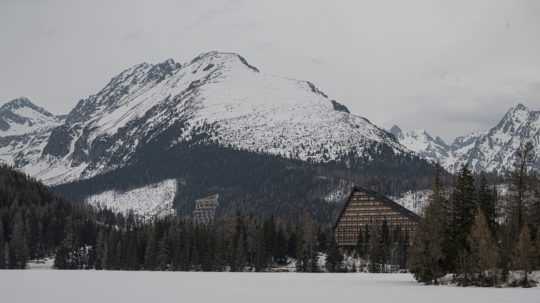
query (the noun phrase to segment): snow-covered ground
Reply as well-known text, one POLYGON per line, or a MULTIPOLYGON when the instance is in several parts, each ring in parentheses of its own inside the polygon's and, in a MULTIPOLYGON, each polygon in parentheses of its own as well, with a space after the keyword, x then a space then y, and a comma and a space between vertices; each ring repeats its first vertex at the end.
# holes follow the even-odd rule
POLYGON ((419 215, 421 215, 423 211, 427 206, 429 202, 429 199, 432 193, 432 190, 420 190, 416 191, 409 191, 404 193, 399 197, 391 197, 392 201, 393 200, 402 206, 419 215))
POLYGON ((113 190, 104 192, 90 197, 85 200, 90 204, 105 207, 114 211, 125 214, 131 210, 137 215, 147 218, 158 216, 166 215, 174 213, 173 204, 177 189, 177 183, 175 179, 170 179, 151 185, 122 192, 113 190))
POLYGON ((82 271, 0 271, 0 290, 2 302, 16 303, 23 302, 62 303, 73 302, 88 303, 105 302, 155 303, 162 302, 198 302, 271 303, 302 302, 319 303, 336 302, 421 303, 425 302, 450 303, 462 302, 491 303, 503 302, 538 303, 540 299, 540 288, 528 289, 494 289, 421 286, 409 274, 378 275, 374 274, 278 274, 233 273, 114 272, 82 271))

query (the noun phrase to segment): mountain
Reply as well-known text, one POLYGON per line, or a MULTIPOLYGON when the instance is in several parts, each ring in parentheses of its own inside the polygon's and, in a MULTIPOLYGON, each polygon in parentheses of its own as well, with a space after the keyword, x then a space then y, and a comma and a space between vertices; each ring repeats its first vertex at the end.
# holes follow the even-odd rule
POLYGON ((312 83, 265 74, 238 54, 209 51, 182 65, 170 59, 158 64, 142 63, 127 69, 114 78, 99 92, 80 101, 59 126, 43 134, 30 156, 14 163, 8 155, 3 156, 8 162, 51 185, 55 185, 57 190, 75 199, 86 199, 103 193, 126 192, 155 188, 169 180, 177 180, 175 207, 181 208, 195 199, 218 191, 228 212, 242 204, 242 209, 265 209, 265 213, 297 213, 308 205, 313 211, 327 208, 316 203, 328 204, 324 198, 352 181, 399 190, 417 175, 427 175, 432 167, 402 145, 389 133, 373 124, 366 118, 350 113, 346 106, 329 97, 312 83), (386 183, 379 181, 384 175, 386 183))
MULTIPOLYGON (((540 155, 540 111, 535 111, 531 110, 522 104, 518 104, 507 112, 499 123, 485 134, 481 134, 474 140, 474 144, 470 144, 470 149, 466 150, 461 157, 462 161, 470 164, 473 170, 503 173, 512 169, 516 158, 516 152, 522 143, 527 142, 532 142, 534 147, 534 151, 536 155, 540 155)), ((533 169, 540 169, 540 160, 538 157, 533 169)))
MULTIPOLYGON (((482 172, 482 171, 502 174, 512 170, 516 157, 516 152, 523 142, 532 142, 534 146, 536 155, 540 155, 540 111, 533 111, 522 104, 518 104, 507 112, 497 125, 483 133, 472 133, 466 136, 456 138, 452 144, 447 145, 441 140, 435 139, 425 132, 411 132, 404 135, 397 125, 392 131, 401 144, 414 151, 423 158, 433 162, 438 161, 450 172, 455 172, 464 164, 468 164, 474 172, 482 172)), ((534 169, 540 169, 540 157, 533 166, 534 169)))
POLYGON ((440 159, 445 159, 450 157, 450 147, 442 138, 438 137, 434 138, 426 130, 415 130, 404 132, 396 125, 391 128, 390 131, 400 143, 420 156, 432 162, 436 162, 440 159))
POLYGON ((20 168, 28 165, 38 160, 41 156, 42 151, 53 129, 63 123, 63 118, 52 114, 44 109, 35 105, 27 98, 22 97, 8 102, 0 107, 0 161, 20 168))
POLYGON ((346 107, 331 99, 310 82, 290 79, 263 74, 238 54, 211 52, 202 55, 183 65, 170 60, 155 65, 144 63, 128 69, 112 79, 99 93, 81 101, 67 116, 64 124, 54 129, 43 151, 41 159, 30 165, 42 168, 32 174, 50 184, 59 184, 89 178, 127 165, 138 150, 168 132, 174 133, 168 143, 168 147, 195 140, 202 140, 253 152, 260 152, 319 163, 334 161, 353 153, 360 158, 367 160, 376 157, 381 148, 387 148, 400 155, 409 152, 387 133, 360 116, 350 114, 346 107))
POLYGON ((47 130, 57 126, 61 123, 61 119, 42 108, 35 105, 28 98, 22 97, 8 102, 0 107, 0 137, 18 136, 47 130))

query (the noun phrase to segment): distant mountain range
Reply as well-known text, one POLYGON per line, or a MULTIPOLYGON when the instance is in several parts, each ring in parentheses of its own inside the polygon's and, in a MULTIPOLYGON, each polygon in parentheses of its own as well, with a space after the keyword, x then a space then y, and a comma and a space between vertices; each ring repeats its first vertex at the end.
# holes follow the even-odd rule
MULTIPOLYGON (((538 144, 539 113, 530 111, 521 105, 512 109, 498 126, 486 133, 459 138, 451 145, 423 131, 403 132, 397 126, 387 131, 375 125, 365 118, 350 112, 346 106, 331 98, 313 83, 265 74, 237 53, 207 52, 183 64, 170 59, 158 64, 141 63, 125 70, 115 77, 99 92, 79 101, 73 110, 65 116, 55 116, 24 97, 11 101, 0 108, 0 160, 28 173, 71 198, 99 203, 105 197, 109 206, 117 200, 148 199, 149 193, 176 198, 166 203, 188 214, 195 199, 214 193, 220 193, 222 211, 260 211, 267 214, 299 214, 307 209, 321 216, 331 217, 333 197, 342 197, 353 183, 397 196, 402 192, 429 186, 434 161, 439 161, 451 172, 463 162, 471 163, 474 169, 501 171, 509 167, 518 143, 524 138, 535 139, 538 144)), ((155 202, 135 201, 141 208, 167 211, 155 202)), ((116 208, 127 209, 126 204, 116 208)))
MULTIPOLYGON (((450 172, 456 172, 463 164, 467 164, 477 173, 482 171, 501 174, 512 170, 516 157, 516 152, 522 143, 529 142, 533 143, 536 155, 540 155, 540 111, 533 111, 522 104, 518 104, 507 112, 498 124, 486 132, 480 133, 472 133, 466 136, 458 137, 450 145, 439 137, 434 137, 424 130, 403 131, 396 125, 389 130, 398 140, 402 144, 422 157, 433 162, 438 162, 450 172)), ((534 169, 540 169, 540 158, 534 165, 534 169)))

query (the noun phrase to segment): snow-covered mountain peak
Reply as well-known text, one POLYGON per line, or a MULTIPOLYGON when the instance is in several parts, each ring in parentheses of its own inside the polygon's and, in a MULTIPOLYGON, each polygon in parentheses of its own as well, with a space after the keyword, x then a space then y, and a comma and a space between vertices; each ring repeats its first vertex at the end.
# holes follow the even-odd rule
POLYGON ((533 112, 527 107, 520 103, 519 104, 511 108, 505 115, 502 119, 497 127, 499 128, 503 128, 507 131, 512 131, 510 128, 514 126, 517 126, 527 122, 530 118, 530 117, 533 112))
POLYGON ((0 107, 0 137, 17 136, 52 128, 60 124, 61 119, 49 112, 33 103, 27 97, 21 97, 8 102, 0 107))
MULTIPOLYGON (((523 104, 519 103, 510 108, 496 126, 485 132, 475 132, 465 136, 457 137, 451 145, 446 145, 442 139, 431 140, 429 135, 417 130, 405 134, 398 128, 392 130, 400 142, 426 159, 439 161, 447 170, 454 172, 463 164, 467 163, 476 172, 483 171, 501 173, 511 170, 515 161, 515 154, 520 145, 528 141, 533 142, 536 153, 540 155, 540 111, 533 111, 523 104), (433 148, 432 141, 444 152, 432 153, 433 148)), ((535 168, 540 168, 540 163, 535 163, 535 168)))
POLYGON ((124 166, 144 147, 154 144, 157 139, 165 149, 204 138, 205 142, 255 152, 260 152, 308 161, 327 162, 355 156, 367 162, 377 157, 377 153, 392 151, 396 154, 412 154, 388 133, 369 122, 366 118, 350 113, 346 106, 330 98, 313 83, 263 73, 239 54, 213 51, 202 54, 181 65, 170 59, 158 64, 142 63, 126 69, 114 78, 98 93, 80 101, 69 114, 64 124, 54 129, 43 148, 40 159, 27 164, 28 172, 52 185, 94 176, 124 166))
POLYGON ((404 132, 399 126, 395 125, 390 130, 390 131, 400 143, 420 156, 432 162, 438 162, 442 158, 448 156, 448 146, 442 138, 436 136, 435 138, 423 129, 417 129, 404 132))
POLYGON ((261 72, 258 68, 248 63, 246 59, 239 54, 231 52, 209 51, 211 52, 206 52, 199 55, 190 61, 190 64, 197 64, 198 67, 203 67, 203 69, 209 69, 213 67, 213 65, 220 65, 222 68, 226 65, 231 65, 233 66, 239 63, 251 70, 255 72, 261 72))

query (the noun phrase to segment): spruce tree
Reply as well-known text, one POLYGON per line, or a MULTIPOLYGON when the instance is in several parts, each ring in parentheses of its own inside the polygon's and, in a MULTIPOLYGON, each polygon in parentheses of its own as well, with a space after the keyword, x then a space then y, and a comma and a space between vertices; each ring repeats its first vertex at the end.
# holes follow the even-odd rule
POLYGON ((484 215, 488 225, 492 233, 495 233, 496 219, 497 214, 496 213, 496 208, 495 201, 496 197, 493 192, 490 188, 485 174, 482 174, 479 184, 478 189, 478 206, 484 215))
POLYGON ((511 175, 510 189, 511 195, 510 211, 509 215, 511 224, 511 232, 510 236, 514 239, 518 237, 525 221, 526 203, 527 195, 530 186, 529 169, 534 162, 535 155, 534 154, 534 147, 530 141, 526 143, 522 143, 516 154, 516 160, 514 164, 514 169, 511 175))
POLYGON ((14 225, 13 230, 13 237, 10 245, 12 252, 12 259, 14 262, 11 267, 17 269, 25 269, 28 260, 29 254, 28 248, 25 231, 25 226, 22 215, 19 211, 15 217, 14 225))
POLYGON ((534 179, 534 191, 530 207, 529 217, 528 221, 530 224, 531 233, 536 234, 540 229, 540 179, 535 174, 534 179))
POLYGON ((5 251, 4 253, 5 244, 4 231, 2 218, 0 216, 0 269, 4 269, 6 268, 5 259, 5 251))
POLYGON ((156 259, 157 265, 157 269, 162 271, 166 271, 168 268, 169 263, 170 265, 170 254, 169 247, 167 241, 166 236, 165 236, 160 240, 158 244, 158 249, 156 259))
POLYGON ((326 261, 326 268, 328 272, 338 272, 342 271, 343 256, 340 251, 334 238, 333 237, 330 241, 330 246, 329 244, 328 251, 326 261))
POLYGON ((449 270, 454 271, 459 267, 458 264, 468 252, 468 246, 467 239, 474 220, 474 213, 476 209, 474 178, 467 165, 464 165, 458 175, 451 199, 451 204, 449 232, 449 243, 445 246, 449 248, 446 252, 447 256, 446 263, 449 270))
POLYGON ((144 262, 144 266, 146 270, 154 270, 156 269, 157 257, 157 242, 154 228, 150 228, 147 233, 146 247, 145 252, 144 262))
POLYGON ((535 264, 535 268, 536 270, 540 270, 540 228, 538 228, 538 230, 536 234, 535 249, 536 249, 535 264))
POLYGON ((297 251, 298 253, 298 248, 297 250, 298 244, 298 240, 296 231, 292 230, 287 241, 287 255, 291 258, 296 259, 298 256, 297 251))
POLYGON ((107 259, 106 261, 107 253, 107 243, 103 229, 100 229, 96 240, 96 264, 95 269, 99 270, 106 269, 107 265, 107 259))
POLYGON ((382 227, 374 225, 370 229, 371 235, 370 233, 369 254, 369 271, 372 273, 378 273, 383 272, 384 268, 384 242, 382 232, 382 227))
POLYGON ((366 249, 366 243, 364 235, 365 234, 364 229, 365 228, 360 227, 360 231, 359 231, 357 244, 355 248, 355 252, 357 257, 361 258, 365 258, 367 252, 366 249))
POLYGON ((268 259, 265 237, 266 232, 265 231, 266 227, 259 228, 257 232, 255 248, 255 271, 260 272, 264 271, 267 265, 268 259))
POLYGON ((445 275, 445 263, 446 257, 443 249, 446 233, 447 235, 446 224, 446 212, 441 180, 441 171, 439 167, 435 174, 433 189, 433 193, 430 198, 430 202, 424 211, 424 215, 417 227, 409 255, 409 269, 418 281, 428 284, 438 284, 438 280, 445 275))
POLYGON ((528 226, 525 223, 520 233, 519 239, 514 249, 512 256, 512 268, 515 270, 519 270, 523 272, 523 278, 519 285, 525 287, 529 287, 534 283, 529 280, 529 273, 532 271, 534 262, 534 249, 532 244, 528 226))
POLYGON ((470 264, 472 267, 472 272, 478 274, 481 280, 480 282, 482 286, 487 286, 486 283, 491 286, 496 284, 496 270, 498 259, 498 248, 493 237, 487 220, 481 208, 476 211, 475 220, 468 239, 470 250, 470 264))
POLYGON ((287 239, 284 230, 280 228, 279 229, 276 236, 276 240, 274 254, 274 258, 276 263, 282 265, 286 264, 287 260, 287 256, 288 244, 287 239))

